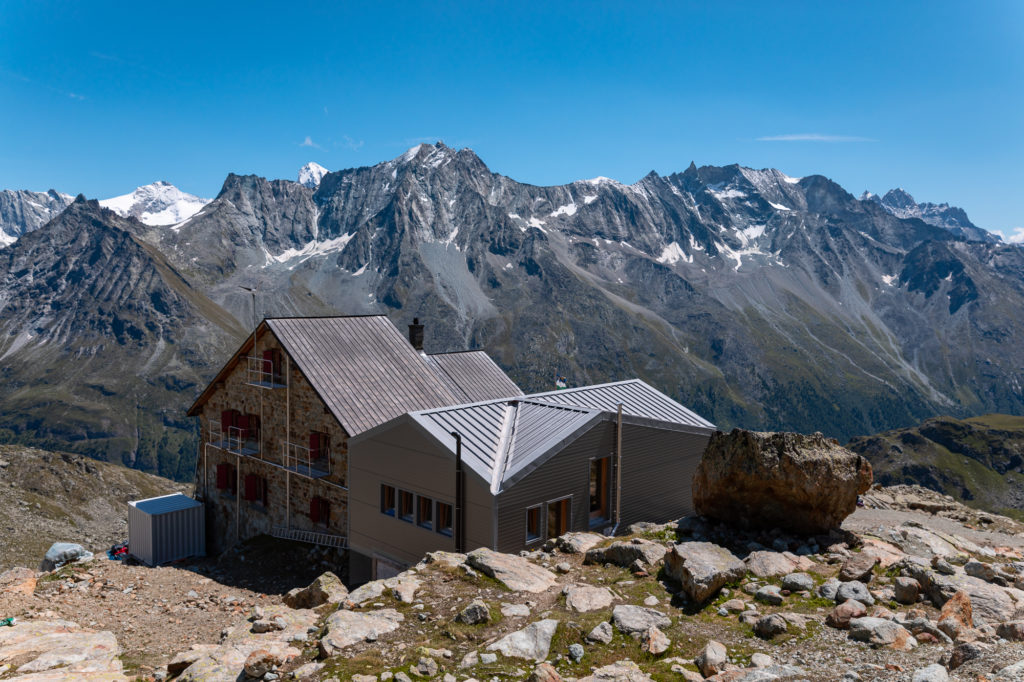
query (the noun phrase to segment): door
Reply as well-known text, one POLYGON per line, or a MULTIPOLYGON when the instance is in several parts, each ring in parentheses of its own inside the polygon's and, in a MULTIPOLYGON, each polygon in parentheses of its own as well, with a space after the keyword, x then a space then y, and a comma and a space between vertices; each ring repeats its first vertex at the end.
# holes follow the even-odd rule
POLYGON ((571 521, 570 517, 571 513, 570 498, 565 498, 554 501, 548 503, 547 518, 547 536, 549 539, 558 537, 568 532, 571 521))

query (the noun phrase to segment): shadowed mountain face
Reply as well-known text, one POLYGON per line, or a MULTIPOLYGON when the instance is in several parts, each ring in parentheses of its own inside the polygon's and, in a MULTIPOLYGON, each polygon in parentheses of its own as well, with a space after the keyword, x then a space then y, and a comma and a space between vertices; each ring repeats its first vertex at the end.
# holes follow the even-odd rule
MULTIPOLYGON (((199 339, 177 357, 194 382, 169 391, 161 405, 139 401, 140 412, 177 410, 176 419, 252 320, 251 298, 240 286, 258 287, 257 316, 385 312, 400 326, 417 316, 427 323, 428 351, 483 347, 528 391, 550 388, 557 373, 574 385, 640 376, 722 426, 819 431, 841 438, 912 423, 935 413, 1024 412, 1024 349, 1012 339, 1024 330, 1024 248, 992 242, 976 242, 916 218, 899 218, 875 202, 858 200, 824 177, 790 178, 777 171, 693 166, 667 178, 653 173, 631 186, 602 178, 549 188, 525 185, 491 172, 473 152, 439 145, 415 147, 391 162, 325 174, 315 189, 294 182, 230 175, 217 198, 191 219, 172 228, 153 228, 95 211, 94 222, 126 235, 119 244, 172 272, 188 291, 179 314, 141 305, 137 327, 149 330, 149 315, 176 329, 178 343, 199 339)), ((33 283, 12 266, 0 264, 4 299, 28 296, 33 283)), ((9 319, 5 309, 0 350, 17 359, 23 348, 12 349, 28 318, 9 319)), ((82 333, 116 340, 116 331, 86 317, 65 327, 72 343, 82 333)), ((58 230, 64 216, 42 229, 56 262, 69 255, 58 230)), ((9 260, 30 246, 20 241, 0 253, 9 260)), ((128 386, 147 382, 135 378, 113 392, 120 399, 128 386)), ((34 374, 44 376, 46 366, 35 362, 34 374)), ((59 270, 55 287, 69 275, 59 270)))

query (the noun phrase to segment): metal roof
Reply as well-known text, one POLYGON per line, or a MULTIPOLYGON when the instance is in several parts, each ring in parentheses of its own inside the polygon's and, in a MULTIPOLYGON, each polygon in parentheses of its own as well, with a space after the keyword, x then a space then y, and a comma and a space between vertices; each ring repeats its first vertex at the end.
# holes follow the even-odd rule
POLYGON ((438 378, 421 356, 385 316, 375 316, 312 318, 270 318, 266 323, 350 437, 408 412, 462 402, 438 378))
POLYGON ((564 405, 570 405, 615 412, 620 403, 623 407, 623 414, 644 418, 673 423, 710 431, 715 430, 715 425, 696 414, 668 396, 639 379, 633 379, 624 381, 527 395, 526 399, 564 405))
POLYGON ((181 493, 175 493, 173 494, 129 502, 135 508, 151 516, 202 506, 202 503, 181 493))
POLYGON ((427 362, 451 392, 460 398, 460 402, 468 403, 520 396, 524 393, 483 350, 426 355, 427 362))
POLYGON ((457 445, 450 432, 456 431, 461 435, 463 462, 490 484, 492 492, 496 493, 519 478, 519 474, 578 431, 604 415, 600 410, 532 402, 513 399, 450 407, 412 413, 408 416, 421 425, 438 441, 454 452, 457 445))

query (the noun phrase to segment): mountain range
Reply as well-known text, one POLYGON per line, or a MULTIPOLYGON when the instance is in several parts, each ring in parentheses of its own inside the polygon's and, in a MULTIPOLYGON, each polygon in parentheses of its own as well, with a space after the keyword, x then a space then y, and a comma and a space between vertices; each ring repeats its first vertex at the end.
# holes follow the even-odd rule
POLYGON ((484 347, 527 390, 549 389, 558 374, 574 385, 640 376, 720 425, 821 432, 842 439, 911 424, 938 413, 1024 412, 1024 348, 1014 341, 1024 330, 1024 249, 989 236, 956 208, 910 203, 898 194, 858 199, 824 176, 790 177, 777 170, 703 166, 664 176, 651 173, 630 186, 603 177, 542 188, 492 172, 474 152, 438 144, 417 146, 387 163, 332 172, 311 164, 293 181, 229 174, 216 198, 172 225, 147 224, 118 203, 127 218, 81 196, 45 225, 21 226, 18 240, 0 251, 1 438, 82 451, 181 479, 190 476, 195 434, 183 411, 259 316, 384 313, 401 326, 417 317, 426 322, 429 352, 484 347), (256 310, 244 286, 257 290, 256 310))

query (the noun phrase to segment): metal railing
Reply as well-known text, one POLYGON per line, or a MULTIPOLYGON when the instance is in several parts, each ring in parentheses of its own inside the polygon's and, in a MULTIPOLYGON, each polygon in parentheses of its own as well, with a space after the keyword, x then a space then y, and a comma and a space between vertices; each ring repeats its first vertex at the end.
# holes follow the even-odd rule
POLYGON ((299 541, 317 545, 341 548, 347 548, 347 539, 345 536, 315 531, 300 530, 287 528, 280 526, 275 526, 272 530, 271 535, 278 538, 299 541))
POLYGON ((277 388, 284 387, 284 383, 283 378, 280 373, 280 368, 275 368, 272 361, 259 357, 247 356, 246 383, 252 385, 268 388, 277 388))
POLYGON ((258 436, 253 429, 244 429, 234 426, 228 427, 227 431, 223 430, 220 420, 210 419, 208 426, 208 444, 213 446, 236 454, 253 455, 258 455, 260 451, 260 444, 258 436))
POLYGON ((316 450, 296 443, 284 443, 284 456, 285 468, 296 473, 313 478, 319 478, 331 475, 331 460, 329 448, 323 447, 316 450))

